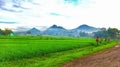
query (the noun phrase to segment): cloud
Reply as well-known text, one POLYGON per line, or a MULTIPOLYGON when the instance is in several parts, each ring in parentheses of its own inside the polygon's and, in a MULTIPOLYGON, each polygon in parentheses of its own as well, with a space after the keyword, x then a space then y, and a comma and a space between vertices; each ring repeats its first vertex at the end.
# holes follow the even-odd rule
POLYGON ((30 6, 39 5, 39 4, 33 2, 33 0, 8 0, 10 1, 6 0, 0 0, 0 9, 3 10, 11 12, 22 12, 27 9, 29 9, 30 6))
POLYGON ((61 14, 55 13, 50 13, 50 15, 57 16, 63 16, 61 14))
POLYGON ((12 3, 8 1, 9 2, 1 0, 0 1, 0 9, 3 10, 11 12, 22 12, 19 10, 15 10, 15 8, 13 8, 13 4, 12 3))
POLYGON ((23 7, 19 5, 13 5, 13 7, 17 8, 28 9, 28 8, 23 7))
MULTIPOLYGON (((24 1, 26 2, 22 2, 19 6, 19 4, 11 4, 11 0, 0 0, 0 2, 3 1, 5 1, 5 5, 6 3, 8 4, 4 6, 3 7, 4 3, 0 3, 0 8, 1 6, 0 13, 0 21, 11 22, 17 22, 17 25, 15 23, 14 26, 52 26, 50 25, 55 24, 62 26, 66 28, 73 28, 78 26, 82 24, 88 24, 92 26, 101 27, 116 27, 120 28, 117 24, 119 24, 120 20, 119 18, 120 16, 120 7, 119 9, 120 3, 119 5, 120 0, 114 0, 116 1, 110 0, 15 0, 18 1, 24 1), (14 12, 16 11, 21 11, 23 12, 14 12), (27 9, 22 9, 24 8, 29 8, 27 9), (14 9, 15 11, 13 11, 14 9)), ((10 28, 10 26, 11 25, 6 24, 6 28, 7 26, 8 25, 10 28)), ((5 24, 4 25, 0 25, 0 26, 4 26, 5 24)))
POLYGON ((8 22, 0 21, 0 24, 16 24, 16 22, 8 22))
POLYGON ((79 0, 64 0, 66 4, 67 3, 69 4, 78 5, 79 4, 79 0))
POLYGON ((23 12, 21 10, 17 10, 9 9, 2 7, 0 9, 7 11, 14 12, 23 12))
MULTIPOLYGON (((0 20, 4 21, 3 20, 13 21, 17 21, 18 24, 18 21, 20 25, 25 26, 37 26, 35 25, 39 26, 37 25, 42 26, 51 26, 53 24, 57 24, 68 28, 71 27, 75 26, 76 27, 79 23, 80 22, 81 22, 79 17, 82 16, 80 15, 84 13, 81 12, 83 8, 80 7, 82 6, 76 5, 76 6, 73 4, 79 1, 75 0, 67 0, 67 3, 65 3, 65 0, 31 0, 33 4, 34 3, 38 3, 40 5, 33 5, 30 3, 25 2, 21 5, 23 8, 23 6, 27 8, 31 8, 27 10, 25 10, 22 12, 15 13, 15 12, 10 13, 2 11, 2 12, 1 14, 0 12, 0 16, 2 13, 2 17, 5 18, 0 20), (71 4, 68 3, 72 2, 71 3, 71 4), (67 24, 64 24, 65 23, 67 24)), ((80 5, 84 6, 83 4, 80 5)), ((19 7, 19 6, 15 6, 18 7, 19 7)), ((82 2, 84 2, 83 0, 82 2)))
POLYGON ((20 27, 12 28, 14 31, 22 31, 20 32, 26 31, 31 29, 31 28, 23 26, 20 27))

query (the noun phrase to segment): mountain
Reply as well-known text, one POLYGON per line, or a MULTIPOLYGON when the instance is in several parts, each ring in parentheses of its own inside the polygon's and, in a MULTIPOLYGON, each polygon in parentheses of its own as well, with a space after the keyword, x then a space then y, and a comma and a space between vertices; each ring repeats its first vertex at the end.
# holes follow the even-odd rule
POLYGON ((60 29, 64 29, 64 30, 66 29, 60 26, 54 25, 52 26, 48 29, 52 28, 53 30, 53 28, 60 29))
POLYGON ((91 33, 96 32, 100 30, 100 28, 97 28, 83 24, 84 25, 81 25, 74 29, 68 30, 60 26, 54 25, 50 26, 49 28, 45 27, 36 27, 39 29, 33 28, 27 31, 24 31, 30 28, 21 27, 23 28, 20 27, 16 29, 20 31, 17 31, 17 34, 23 35, 27 35, 25 34, 30 35, 36 35, 34 36, 39 35, 46 35, 59 36, 64 36, 77 37, 86 37, 93 36, 93 34, 91 33), (40 29, 42 28, 45 30, 40 29))
POLYGON ((84 25, 81 25, 78 27, 74 29, 70 30, 68 30, 60 26, 54 25, 50 27, 42 33, 44 34, 42 35, 47 35, 60 36, 70 36, 74 37, 87 36, 91 36, 92 35, 92 31, 93 32, 99 31, 99 28, 97 28, 83 24, 84 25))
POLYGON ((41 33, 38 29, 34 28, 31 29, 26 32, 28 35, 40 35, 41 33))
POLYGON ((98 28, 94 28, 96 27, 89 26, 85 24, 84 24, 82 25, 81 25, 78 27, 74 29, 73 30, 73 31, 82 32, 90 33, 95 32, 101 30, 98 28))
POLYGON ((47 35, 60 36, 67 36, 69 32, 67 32, 69 31, 64 28, 60 26, 54 25, 48 28, 48 29, 43 32, 43 34, 47 35))
POLYGON ((76 37, 87 36, 93 36, 93 34, 92 33, 100 30, 100 28, 96 28, 91 26, 89 26, 85 24, 84 24, 82 25, 81 25, 74 29, 70 30, 71 37, 72 36, 76 37))

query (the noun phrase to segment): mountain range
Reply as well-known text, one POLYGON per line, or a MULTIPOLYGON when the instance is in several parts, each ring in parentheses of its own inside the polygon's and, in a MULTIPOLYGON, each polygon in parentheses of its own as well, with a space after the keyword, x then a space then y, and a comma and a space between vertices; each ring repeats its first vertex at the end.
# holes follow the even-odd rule
MULTIPOLYGON (((84 24, 82 25, 81 25, 74 29, 69 30, 64 28, 61 26, 53 25, 45 30, 43 31, 40 30, 36 28, 31 28, 33 29, 27 30, 22 32, 23 34, 21 35, 26 35, 26 34, 35 36, 36 35, 46 35, 59 36, 67 36, 78 37, 82 36, 83 34, 85 36, 86 34, 86 36, 90 35, 94 32, 96 32, 100 30, 100 28, 97 28, 84 24), (81 34, 82 34, 82 35, 81 35, 81 34)), ((16 32, 18 36, 20 34, 22 34, 17 32, 20 32, 22 31, 18 31, 16 32)))

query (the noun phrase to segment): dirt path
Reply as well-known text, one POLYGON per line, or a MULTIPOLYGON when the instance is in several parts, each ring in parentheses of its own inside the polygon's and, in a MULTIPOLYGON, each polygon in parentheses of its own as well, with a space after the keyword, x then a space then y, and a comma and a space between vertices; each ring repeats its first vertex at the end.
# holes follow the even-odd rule
POLYGON ((98 53, 96 53, 92 55, 84 57, 80 59, 78 59, 74 61, 68 63, 62 66, 65 67, 120 67, 120 44, 112 48, 102 51, 98 53))

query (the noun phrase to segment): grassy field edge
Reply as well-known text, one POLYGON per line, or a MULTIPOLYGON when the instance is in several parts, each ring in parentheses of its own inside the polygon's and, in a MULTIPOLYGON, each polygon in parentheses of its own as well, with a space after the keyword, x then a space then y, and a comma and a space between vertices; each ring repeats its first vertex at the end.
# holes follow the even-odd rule
POLYGON ((98 52, 102 50, 104 50, 112 47, 116 45, 118 43, 115 41, 113 42, 111 42, 105 45, 104 44, 99 46, 92 46, 83 48, 79 48, 67 51, 60 52, 56 53, 52 53, 47 55, 43 57, 34 57, 29 59, 25 59, 19 60, 8 62, 9 61, 5 62, 0 63, 0 66, 5 67, 9 66, 10 67, 60 67, 64 64, 68 62, 72 61, 78 58, 84 57, 84 56, 98 52))

